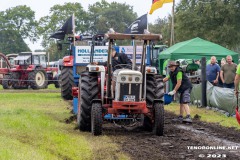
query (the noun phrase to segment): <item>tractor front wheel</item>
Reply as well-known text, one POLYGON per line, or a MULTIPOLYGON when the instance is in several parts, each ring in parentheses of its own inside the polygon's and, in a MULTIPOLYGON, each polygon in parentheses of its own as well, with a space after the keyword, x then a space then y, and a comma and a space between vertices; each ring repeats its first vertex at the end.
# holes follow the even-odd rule
POLYGON ((96 102, 92 104, 91 115, 91 131, 94 136, 97 136, 102 134, 102 108, 101 103, 97 102, 96 102))
POLYGON ((163 103, 161 102, 157 102, 155 103, 154 104, 153 109, 154 113, 153 111, 154 117, 154 126, 153 131, 155 135, 159 136, 163 136, 164 126, 164 110, 163 103))
POLYGON ((61 77, 60 81, 61 85, 61 95, 63 99, 67 100, 71 100, 73 99, 72 92, 72 87, 75 87, 76 86, 74 82, 73 71, 73 67, 64 67, 61 72, 61 77))
POLYGON ((12 76, 10 75, 4 75, 2 82, 3 89, 10 89, 12 86, 12 76))
POLYGON ((80 92, 79 99, 79 107, 80 107, 78 112, 78 126, 81 131, 91 131, 91 110, 92 106, 91 101, 98 98, 99 89, 98 86, 98 77, 97 73, 94 73, 84 72, 79 76, 81 77, 79 80, 79 94, 80 92))
POLYGON ((33 89, 42 89, 46 88, 47 84, 48 84, 47 79, 47 75, 46 71, 42 70, 35 70, 31 72, 30 72, 28 76, 28 80, 30 81, 30 87, 33 89))

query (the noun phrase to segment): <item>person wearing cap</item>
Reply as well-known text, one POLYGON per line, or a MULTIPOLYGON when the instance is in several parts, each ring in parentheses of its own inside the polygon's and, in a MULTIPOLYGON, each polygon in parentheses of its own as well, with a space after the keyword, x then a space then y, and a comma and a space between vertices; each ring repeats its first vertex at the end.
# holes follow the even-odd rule
MULTIPOLYGON (((123 67, 130 68, 132 64, 132 62, 128 57, 126 54, 122 53, 117 53, 115 48, 113 46, 111 49, 112 63, 112 67, 114 72, 117 69, 121 68, 121 64, 125 64, 127 65, 123 67)), ((102 65, 107 66, 107 61, 105 62, 94 62, 94 64, 98 65, 102 65)))
POLYGON ((169 75, 166 76, 163 80, 164 83, 170 79, 173 85, 173 90, 168 93, 168 94, 172 96, 177 92, 180 94, 180 100, 179 98, 180 106, 180 115, 176 118, 172 120, 181 122, 192 123, 192 120, 190 114, 190 109, 188 105, 188 104, 190 101, 190 95, 192 87, 192 85, 189 79, 188 78, 179 66, 175 61, 171 61, 168 63, 168 67, 170 70, 169 75), (184 118, 183 119, 184 110, 186 113, 186 117, 184 118))

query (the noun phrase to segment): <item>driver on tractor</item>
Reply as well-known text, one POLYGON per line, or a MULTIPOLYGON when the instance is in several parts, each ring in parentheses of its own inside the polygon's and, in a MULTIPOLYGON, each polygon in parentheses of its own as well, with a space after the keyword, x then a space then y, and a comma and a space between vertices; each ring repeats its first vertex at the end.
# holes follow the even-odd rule
MULTIPOLYGON (((129 68, 130 70, 132 63, 132 62, 128 57, 126 54, 122 53, 117 53, 115 48, 113 47, 111 48, 112 52, 111 51, 112 55, 112 67, 114 72, 117 69, 123 68, 121 66, 121 64, 125 64, 126 68, 129 68)), ((93 64, 107 66, 107 61, 105 62, 93 62, 93 64)))

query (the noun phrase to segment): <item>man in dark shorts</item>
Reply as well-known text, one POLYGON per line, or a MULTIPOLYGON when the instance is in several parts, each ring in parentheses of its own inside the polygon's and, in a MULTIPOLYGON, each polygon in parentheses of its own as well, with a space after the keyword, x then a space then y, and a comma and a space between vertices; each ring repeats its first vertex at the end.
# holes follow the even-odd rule
POLYGON ((190 81, 179 66, 175 61, 170 61, 168 65, 168 67, 170 70, 169 75, 166 76, 163 80, 164 83, 170 79, 171 79, 173 86, 173 90, 170 92, 168 94, 173 96, 177 91, 180 95, 180 101, 179 99, 180 107, 180 115, 176 118, 172 120, 181 122, 192 123, 192 120, 190 114, 190 109, 188 105, 188 104, 190 101, 190 95, 192 87, 192 85, 190 81), (184 119, 183 116, 184 110, 186 112, 186 116, 184 119))

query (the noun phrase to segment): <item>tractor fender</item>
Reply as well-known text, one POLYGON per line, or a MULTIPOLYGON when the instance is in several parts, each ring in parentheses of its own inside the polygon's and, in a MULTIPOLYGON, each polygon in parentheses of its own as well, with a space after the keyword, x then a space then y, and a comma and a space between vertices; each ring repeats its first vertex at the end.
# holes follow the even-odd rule
POLYGON ((63 66, 67 66, 68 67, 73 66, 73 61, 74 57, 72 56, 66 56, 64 57, 63 58, 63 66))

